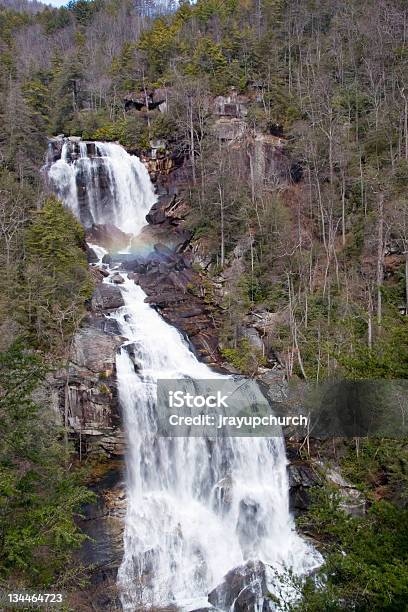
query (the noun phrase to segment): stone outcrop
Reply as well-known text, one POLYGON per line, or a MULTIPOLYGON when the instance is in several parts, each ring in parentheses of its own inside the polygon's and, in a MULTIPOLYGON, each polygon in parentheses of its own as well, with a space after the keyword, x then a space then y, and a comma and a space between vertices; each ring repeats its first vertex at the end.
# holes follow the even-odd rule
POLYGON ((291 463, 288 467, 289 485, 289 499, 291 511, 297 516, 305 512, 309 509, 312 500, 311 493, 314 487, 321 486, 323 479, 312 465, 306 462, 291 463))
POLYGON ((98 245, 105 248, 106 250, 111 251, 123 250, 127 248, 131 239, 131 235, 124 232, 112 224, 94 224, 86 230, 86 241, 98 245))
POLYGON ((69 594, 69 602, 72 608, 78 611, 99 610, 122 610, 116 583, 117 572, 123 558, 123 542, 124 520, 126 509, 126 497, 123 477, 124 473, 124 466, 121 460, 101 464, 93 475, 90 487, 96 494, 95 502, 86 505, 82 510, 82 515, 78 522, 81 529, 88 536, 78 552, 78 560, 86 567, 92 566, 90 581, 83 590, 77 589, 75 593, 69 594))
POLYGON ((328 485, 336 491, 340 499, 340 508, 352 516, 361 516, 365 514, 366 508, 366 500, 363 494, 342 476, 340 468, 338 464, 328 459, 329 451, 321 440, 317 441, 311 438, 310 443, 310 457, 306 460, 300 451, 301 443, 291 438, 287 442, 287 455, 289 462, 288 468, 290 509, 297 517, 309 510, 313 496, 313 491, 323 486, 328 485))
POLYGON ((73 339, 71 358, 67 367, 56 374, 56 381, 59 391, 61 409, 75 439, 80 455, 91 453, 102 453, 108 456, 121 456, 124 452, 125 444, 117 393, 115 360, 117 351, 123 340, 112 327, 110 321, 90 315, 73 339))
POLYGON ((116 354, 124 340, 115 321, 105 315, 124 304, 119 286, 101 283, 103 276, 93 267, 94 275, 99 282, 90 301, 90 310, 72 340, 70 358, 67 366, 56 372, 50 384, 57 394, 60 414, 69 427, 80 457, 90 454, 114 457, 123 456, 125 449, 125 442, 117 391, 116 374, 116 354))
POLYGON ((91 300, 91 306, 94 311, 107 311, 116 309, 124 305, 123 297, 121 291, 117 286, 106 284, 100 284, 95 290, 91 300))
POLYGON ((229 610, 232 612, 272 612, 274 609, 274 604, 273 597, 270 593, 267 585, 266 566, 260 561, 249 561, 244 565, 240 566, 228 572, 224 578, 223 582, 210 592, 208 599, 212 605, 223 610, 229 610))
POLYGON ((139 284, 147 295, 146 302, 158 310, 166 320, 186 335, 200 358, 207 363, 219 364, 221 359, 218 349, 218 322, 219 314, 206 295, 204 278, 193 269, 190 243, 192 235, 184 226, 183 222, 188 212, 187 204, 174 196, 162 196, 146 216, 149 223, 132 243, 132 248, 148 254, 117 255, 112 259, 122 268, 133 273, 132 279, 139 284))

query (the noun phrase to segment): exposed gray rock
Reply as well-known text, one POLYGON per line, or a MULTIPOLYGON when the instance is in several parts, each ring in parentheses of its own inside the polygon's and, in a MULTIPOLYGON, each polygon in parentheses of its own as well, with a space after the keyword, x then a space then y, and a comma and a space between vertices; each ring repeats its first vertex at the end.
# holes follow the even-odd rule
POLYGON ((110 284, 100 284, 95 290, 93 295, 91 299, 91 305, 94 310, 112 310, 124 306, 124 302, 123 297, 121 291, 117 286, 110 284))
POLYGON ((332 467, 325 471, 326 479, 332 484, 336 486, 341 496, 340 507, 348 514, 355 516, 363 516, 366 511, 366 500, 362 492, 357 489, 341 475, 339 469, 332 467))
POLYGON ((321 486, 322 482, 322 478, 318 472, 310 465, 307 462, 302 463, 292 464, 288 466, 289 487, 289 495, 290 509, 296 516, 308 510, 311 502, 311 491, 313 487, 321 486))
POLYGON ((266 566, 260 561, 254 561, 250 560, 244 565, 235 568, 226 574, 224 581, 208 594, 208 601, 214 606, 232 612, 272 612, 275 608, 268 589, 266 577, 266 566))
POLYGON ((123 339, 119 337, 105 333, 92 326, 81 328, 73 338, 71 358, 72 362, 79 367, 83 367, 95 373, 105 372, 114 368, 115 362, 115 355, 118 348, 122 343, 123 339))
POLYGON ((93 315, 86 318, 82 326, 73 338, 70 361, 67 367, 55 373, 51 385, 57 392, 60 415, 63 422, 66 418, 79 453, 83 456, 90 453, 102 453, 108 456, 122 456, 125 451, 126 441, 123 433, 121 416, 117 393, 116 368, 116 353, 124 338, 117 334, 119 330, 115 322, 102 316, 93 315))
POLYGON ((227 141, 240 140, 244 138, 248 128, 246 121, 239 118, 235 118, 223 117, 215 121, 213 129, 217 137, 222 140, 227 141))
POLYGON ((122 284, 126 281, 125 280, 122 275, 118 273, 114 273, 111 278, 111 281, 115 284, 122 284))
POLYGON ((284 376, 284 372, 280 369, 273 369, 261 367, 258 371, 257 379, 265 385, 267 397, 274 402, 283 402, 287 399, 288 391, 288 383, 284 376))
POLYGON ((262 353, 263 355, 265 349, 261 335, 255 328, 251 327, 246 327, 241 329, 240 337, 247 339, 250 347, 254 350, 262 353))
POLYGON ((231 506, 233 498, 232 495, 232 485, 233 485, 231 476, 226 476, 217 483, 214 488, 214 504, 216 511, 221 513, 228 512, 231 506))
POLYGON ((89 263, 98 263, 99 259, 99 258, 95 251, 87 244, 86 247, 86 251, 88 262, 89 263))
POLYGON ((110 251, 115 251, 125 249, 129 244, 131 238, 131 234, 127 234, 112 224, 93 224, 86 232, 86 237, 87 241, 101 246, 110 251))
MULTIPOLYGON (((116 585, 117 572, 123 557, 123 541, 124 519, 126 508, 126 499, 123 478, 124 465, 121 461, 109 462, 110 467, 102 476, 98 476, 97 482, 91 486, 97 496, 96 501, 85 506, 78 521, 79 525, 88 538, 84 541, 77 554, 78 560, 86 566, 92 566, 90 581, 85 592, 79 591, 77 595, 78 601, 71 602, 72 609, 83 610, 87 609, 118 611, 122 609, 116 585), (87 596, 93 605, 87 607, 87 602, 81 602, 81 596, 87 596)), ((101 465, 99 469, 103 469, 105 465, 101 465)))

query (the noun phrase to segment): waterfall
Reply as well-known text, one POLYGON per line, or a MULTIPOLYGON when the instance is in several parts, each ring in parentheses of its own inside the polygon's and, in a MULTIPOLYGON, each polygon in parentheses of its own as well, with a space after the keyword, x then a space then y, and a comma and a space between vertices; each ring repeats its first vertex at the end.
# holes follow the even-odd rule
MULTIPOLYGON (((320 563, 320 555, 297 534, 289 510, 287 465, 283 438, 227 437, 212 440, 204 438, 166 438, 157 436, 155 404, 157 379, 189 378, 202 380, 222 377, 197 360, 182 335, 145 302, 145 292, 124 274, 125 281, 121 286, 125 305, 108 316, 116 320, 126 341, 117 357, 117 384, 128 441, 127 472, 127 510, 125 525, 123 560, 117 575, 123 609, 127 611, 162 609, 193 610, 209 606, 207 599, 208 593, 221 582, 227 572, 251 559, 260 560, 269 567, 270 591, 277 590, 275 573, 290 567, 296 575, 307 574, 320 563)), ((98 165, 89 156, 88 148, 81 144, 76 159, 63 147, 61 159, 49 164, 48 173, 57 193, 81 219, 87 218, 83 202, 78 204, 78 174, 86 178, 86 200, 91 218, 98 224, 116 219, 126 231, 131 227, 139 231, 148 208, 155 200, 154 191, 143 165, 118 146, 96 143, 96 154, 102 158, 109 182, 103 208, 98 198, 101 188, 96 177, 98 165)), ((271 610, 260 604, 259 610, 271 610)))
MULTIPOLYGON (((64 138, 59 159, 53 163, 51 154, 45 168, 50 183, 56 194, 72 211, 86 228, 94 224, 112 224, 127 233, 137 234, 145 223, 145 216, 157 199, 147 170, 143 163, 135 156, 129 155, 120 145, 112 143, 74 141, 64 138)), ((53 142, 49 145, 52 153, 53 142)))

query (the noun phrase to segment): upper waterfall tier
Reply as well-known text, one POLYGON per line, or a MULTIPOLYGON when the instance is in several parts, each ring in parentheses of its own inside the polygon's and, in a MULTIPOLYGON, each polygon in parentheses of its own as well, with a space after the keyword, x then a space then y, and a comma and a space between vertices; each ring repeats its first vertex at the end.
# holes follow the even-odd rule
POLYGON ((79 139, 60 138, 50 141, 45 171, 52 188, 60 199, 68 206, 86 228, 94 224, 110 223, 128 233, 137 234, 146 223, 145 216, 157 199, 147 169, 137 157, 130 155, 118 143, 86 142, 79 139))

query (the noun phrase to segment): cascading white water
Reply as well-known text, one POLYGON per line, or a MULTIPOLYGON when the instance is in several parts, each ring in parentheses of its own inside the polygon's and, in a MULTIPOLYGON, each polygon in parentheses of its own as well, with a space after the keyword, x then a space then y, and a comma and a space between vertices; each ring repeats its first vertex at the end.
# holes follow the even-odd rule
POLYGON ((227 438, 210 441, 203 438, 156 438, 157 425, 155 419, 155 381, 159 378, 184 378, 207 379, 219 376, 197 360, 177 330, 167 325, 157 313, 144 302, 145 293, 128 278, 123 288, 125 304, 114 316, 136 354, 137 372, 127 350, 122 350, 117 361, 118 384, 129 440, 129 482, 124 557, 119 573, 119 582, 123 595, 122 603, 125 610, 162 606, 175 601, 180 607, 206 596, 222 579, 225 573, 248 559, 260 559, 282 571, 286 565, 298 574, 305 573, 318 564, 317 555, 296 533, 289 511, 286 460, 283 440, 279 438, 227 438), (222 503, 218 494, 223 488, 230 497, 228 504, 222 503), (245 507, 257 508, 256 516, 245 516, 245 507))
MULTIPOLYGON (((117 357, 118 388, 129 445, 127 461, 128 474, 127 501, 123 559, 118 575, 122 606, 127 611, 158 609, 175 603, 180 610, 197 609, 206 602, 209 591, 220 583, 227 571, 250 559, 259 559, 279 571, 289 567, 297 574, 307 573, 320 563, 320 555, 296 534, 289 509, 285 451, 283 439, 228 437, 211 440, 203 438, 158 438, 155 408, 157 378, 182 378, 207 379, 221 377, 198 361, 179 332, 165 322, 156 311, 144 302, 145 294, 127 275, 121 288, 126 305, 110 315, 118 322, 122 334, 128 339, 117 357)), ((58 193, 72 210, 78 214, 77 173, 85 171, 88 203, 94 220, 99 223, 110 221, 112 209, 125 231, 141 229, 147 209, 156 199, 144 167, 117 145, 97 144, 97 151, 108 158, 110 201, 101 209, 92 163, 85 147, 80 146, 80 157, 73 162, 63 150, 65 157, 50 166, 49 173, 58 193), (125 219, 132 219, 131 227, 125 219)), ((105 252, 94 248, 100 257, 105 252)))
POLYGON ((145 223, 145 217, 156 200, 155 192, 146 167, 136 156, 131 156, 119 144, 98 142, 92 143, 81 142, 77 143, 66 139, 63 143, 60 158, 48 167, 47 175, 57 195, 72 211, 85 226, 110 223, 127 233, 137 234, 145 223), (87 150, 92 148, 92 154, 87 150))

